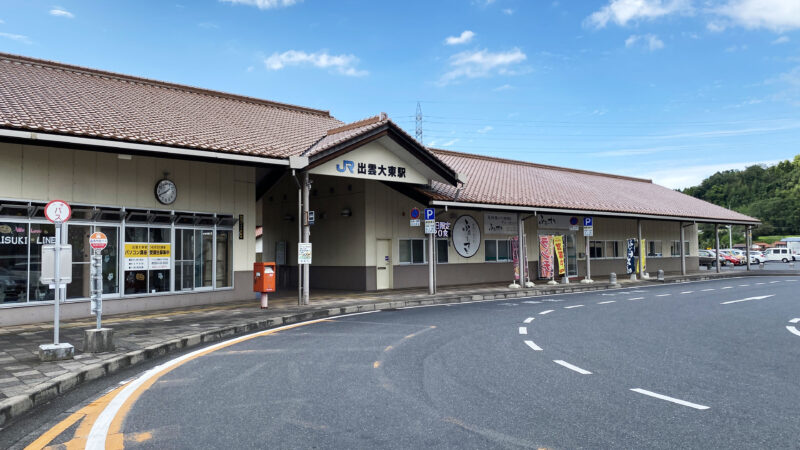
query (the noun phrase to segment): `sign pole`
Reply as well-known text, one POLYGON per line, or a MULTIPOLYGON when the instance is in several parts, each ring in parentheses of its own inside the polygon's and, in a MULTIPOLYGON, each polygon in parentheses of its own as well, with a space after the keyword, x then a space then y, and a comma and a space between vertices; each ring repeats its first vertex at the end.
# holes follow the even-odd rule
POLYGON ((60 268, 61 235, 63 221, 56 221, 55 226, 54 271, 54 283, 55 287, 54 292, 54 345, 59 345, 60 310, 61 285, 60 268))

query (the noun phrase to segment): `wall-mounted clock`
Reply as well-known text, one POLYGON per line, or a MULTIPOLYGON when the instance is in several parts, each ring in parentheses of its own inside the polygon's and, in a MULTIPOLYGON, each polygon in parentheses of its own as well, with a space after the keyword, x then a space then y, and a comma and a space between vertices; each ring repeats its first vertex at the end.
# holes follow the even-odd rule
POLYGON ((168 179, 161 179, 155 186, 155 195, 157 200, 164 205, 168 205, 174 203, 177 197, 177 188, 174 182, 168 179))

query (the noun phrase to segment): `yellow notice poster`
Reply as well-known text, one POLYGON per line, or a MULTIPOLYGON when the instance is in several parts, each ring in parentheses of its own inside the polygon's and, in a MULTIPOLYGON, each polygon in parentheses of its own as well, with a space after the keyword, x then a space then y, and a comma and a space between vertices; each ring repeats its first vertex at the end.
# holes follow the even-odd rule
POLYGON ((640 243, 641 266, 641 273, 645 273, 646 271, 646 253, 647 255, 646 239, 642 239, 640 243))
POLYGON ((151 243, 149 245, 148 270, 168 270, 170 267, 171 244, 167 243, 151 243))
POLYGON ((558 260, 558 275, 565 275, 564 249, 563 244, 563 236, 554 236, 553 239, 555 252, 558 260))
POLYGON ((170 268, 171 244, 167 243, 126 243, 124 251, 124 265, 126 271, 159 270, 166 270, 170 268))

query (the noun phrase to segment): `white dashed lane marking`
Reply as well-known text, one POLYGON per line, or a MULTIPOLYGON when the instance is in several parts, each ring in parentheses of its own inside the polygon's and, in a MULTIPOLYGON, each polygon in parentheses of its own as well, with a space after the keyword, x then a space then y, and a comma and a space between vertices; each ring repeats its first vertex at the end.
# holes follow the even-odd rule
POLYGON ((530 304, 539 304, 542 302, 538 301, 524 301, 521 303, 530 304))
POLYGON ((704 292, 713 291, 716 289, 714 288, 709 288, 707 289, 702 289, 701 292, 704 292))
POLYGON ((519 334, 522 335, 527 335, 527 328, 525 327, 519 327, 519 334))
POLYGON ((683 291, 685 292, 681 292, 681 294, 690 294, 694 292, 695 291, 683 291))
POLYGON ((734 287, 730 286, 728 286, 720 288, 723 290, 727 289, 731 289, 734 287))
POLYGON ((545 310, 547 311, 543 311, 538 314, 543 315, 553 312, 555 310, 545 310))
MULTIPOLYGON (((794 326, 786 326, 787 330, 793 334, 800 336, 800 330, 799 330, 794 326)), ((794 318, 789 321, 789 322, 793 324, 800 322, 800 318, 794 318)))
POLYGON ((583 305, 574 305, 572 306, 564 307, 564 309, 569 309, 581 307, 585 306, 583 305))
POLYGON ((534 317, 529 317, 524 320, 525 325, 526 324, 527 324, 531 323, 534 319, 534 317))
POLYGON ((525 341, 526 346, 527 345, 532 349, 535 351, 542 351, 542 348, 537 345, 532 341, 528 340, 525 341))
POLYGON ((639 388, 630 389, 630 390, 641 394, 678 404, 700 410, 705 410, 710 408, 707 406, 694 403, 667 396, 639 388))
POLYGON ((739 285, 739 287, 747 287, 751 285, 748 284, 741 284, 743 285, 739 285))
POLYGON ((610 301, 606 301, 596 303, 598 304, 605 304, 614 303, 617 301, 612 300, 610 301))
POLYGON ((592 374, 592 372, 586 370, 566 362, 562 360, 554 360, 554 362, 576 372, 580 373, 585 375, 592 374))
POLYGON ((640 300, 644 299, 644 297, 637 297, 633 298, 627 299, 631 301, 640 300))
POLYGON ((656 297, 663 297, 670 296, 673 294, 660 294, 656 295, 656 297))
POLYGON ((767 284, 763 282, 759 282, 755 284, 758 285, 762 285, 767 284))
POLYGON ((778 283, 781 281, 777 280, 779 281, 772 281, 768 282, 771 284, 778 283))
POLYGON ((756 300, 760 300, 772 297, 775 295, 773 294, 771 295, 759 296, 736 300, 731 301, 723 302, 720 304, 724 305, 742 302, 756 300))

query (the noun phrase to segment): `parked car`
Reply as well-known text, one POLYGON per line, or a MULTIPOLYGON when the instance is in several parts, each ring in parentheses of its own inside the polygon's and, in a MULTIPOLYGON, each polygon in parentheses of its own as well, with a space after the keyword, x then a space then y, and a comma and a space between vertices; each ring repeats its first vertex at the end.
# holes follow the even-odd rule
POLYGON ((730 261, 735 265, 740 265, 745 264, 745 256, 738 254, 738 250, 725 249, 721 249, 720 254, 730 261))
MULTIPOLYGON (((699 264, 707 267, 708 268, 716 267, 716 260, 715 252, 711 250, 704 250, 700 249, 698 253, 699 257, 699 264)), ((725 266, 731 262, 722 255, 720 257, 720 266, 725 266)))
POLYGON ((794 256, 788 248, 771 248, 766 250, 765 255, 765 261, 780 261, 786 263, 790 261, 795 260, 794 256))
POLYGON ((750 260, 751 264, 761 264, 759 263, 766 261, 765 256, 763 252, 755 251, 751 251, 750 254, 750 260))

